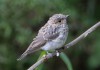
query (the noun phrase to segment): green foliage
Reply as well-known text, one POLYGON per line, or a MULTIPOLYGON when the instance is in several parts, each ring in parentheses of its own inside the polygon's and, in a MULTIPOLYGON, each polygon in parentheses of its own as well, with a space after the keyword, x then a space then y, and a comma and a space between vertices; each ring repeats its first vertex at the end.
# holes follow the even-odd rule
MULTIPOLYGON (((16 61, 16 60, 26 49, 35 36, 41 26, 42 26, 46 23, 50 16, 56 13, 61 13, 70 15, 68 22, 69 28, 69 34, 67 43, 72 40, 78 36, 94 24, 98 21, 100 21, 100 9, 99 5, 100 1, 96 0, 54 0, 0 0, 0 70, 25 70, 34 63, 35 63, 38 57, 40 52, 37 52, 32 55, 29 57, 27 57, 23 60, 19 62, 16 61)), ((99 28, 96 30, 89 36, 84 40, 80 42, 75 46, 77 47, 73 47, 67 50, 66 49, 66 54, 71 58, 70 60, 74 70, 100 70, 100 50, 99 52, 100 46, 100 28, 99 28)), ((49 62, 53 62, 50 64, 46 63, 41 65, 38 70, 59 70, 66 69, 67 65, 64 69, 64 66, 59 62, 55 62, 60 59, 59 58, 53 59, 49 62)), ((66 58, 65 56, 61 58, 64 59, 64 62, 67 63, 65 58, 66 58)))
POLYGON ((60 55, 60 57, 64 62, 66 65, 68 69, 69 70, 73 70, 71 63, 69 59, 66 54, 62 52, 60 55))
MULTIPOLYGON (((43 70, 44 64, 45 63, 43 63, 39 65, 35 70, 43 70)), ((46 55, 46 52, 44 51, 42 51, 37 61, 46 55)))

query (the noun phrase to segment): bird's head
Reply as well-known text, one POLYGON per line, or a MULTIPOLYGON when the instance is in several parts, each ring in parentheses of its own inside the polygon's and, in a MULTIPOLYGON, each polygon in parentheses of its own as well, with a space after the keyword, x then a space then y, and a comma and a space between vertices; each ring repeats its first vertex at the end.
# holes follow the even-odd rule
POLYGON ((48 22, 51 24, 65 24, 66 22, 66 20, 69 15, 57 14, 55 14, 51 17, 50 17, 48 22))

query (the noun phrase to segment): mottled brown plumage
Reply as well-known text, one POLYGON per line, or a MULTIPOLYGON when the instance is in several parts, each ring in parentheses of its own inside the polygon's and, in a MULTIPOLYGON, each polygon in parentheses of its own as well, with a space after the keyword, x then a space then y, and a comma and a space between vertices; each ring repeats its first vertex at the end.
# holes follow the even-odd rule
POLYGON ((53 16, 49 18, 48 22, 40 29, 37 36, 35 37, 37 38, 34 38, 32 43, 31 43, 27 49, 21 56, 18 60, 21 60, 22 59, 29 54, 41 49, 44 50, 48 51, 49 50, 54 50, 59 48, 63 46, 67 38, 68 30, 68 26, 67 25, 66 18, 69 16, 67 15, 68 16, 61 14, 57 14, 53 15, 53 16))

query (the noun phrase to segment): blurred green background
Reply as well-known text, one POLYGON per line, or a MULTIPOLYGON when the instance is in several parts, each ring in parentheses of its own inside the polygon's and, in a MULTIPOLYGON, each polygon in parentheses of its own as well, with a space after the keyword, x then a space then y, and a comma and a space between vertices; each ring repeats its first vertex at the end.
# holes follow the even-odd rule
MULTIPOLYGON (((21 61, 18 62, 16 59, 24 52, 31 42, 32 40, 36 35, 41 26, 42 26, 46 23, 50 16, 51 16, 56 13, 61 13, 70 15, 69 20, 68 18, 69 32, 67 43, 71 41, 77 37, 82 33, 93 25, 97 22, 100 21, 100 0, 0 0, 0 70, 25 70, 28 68, 37 61, 38 58, 41 53, 41 51, 35 52, 35 53, 30 55, 21 61)), ((86 38, 74 46, 64 51, 66 55, 63 54, 59 57, 55 57, 47 61, 39 66, 36 70, 100 70, 100 27, 93 32, 86 38), (71 66, 71 68, 68 68, 68 66, 71 66), (66 61, 69 59, 70 61, 66 61)))

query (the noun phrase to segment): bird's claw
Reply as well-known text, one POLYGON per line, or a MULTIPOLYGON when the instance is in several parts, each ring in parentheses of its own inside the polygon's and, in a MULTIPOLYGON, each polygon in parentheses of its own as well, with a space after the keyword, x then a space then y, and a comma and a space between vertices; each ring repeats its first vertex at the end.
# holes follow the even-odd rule
POLYGON ((60 54, 57 50, 56 53, 57 58, 60 54))

